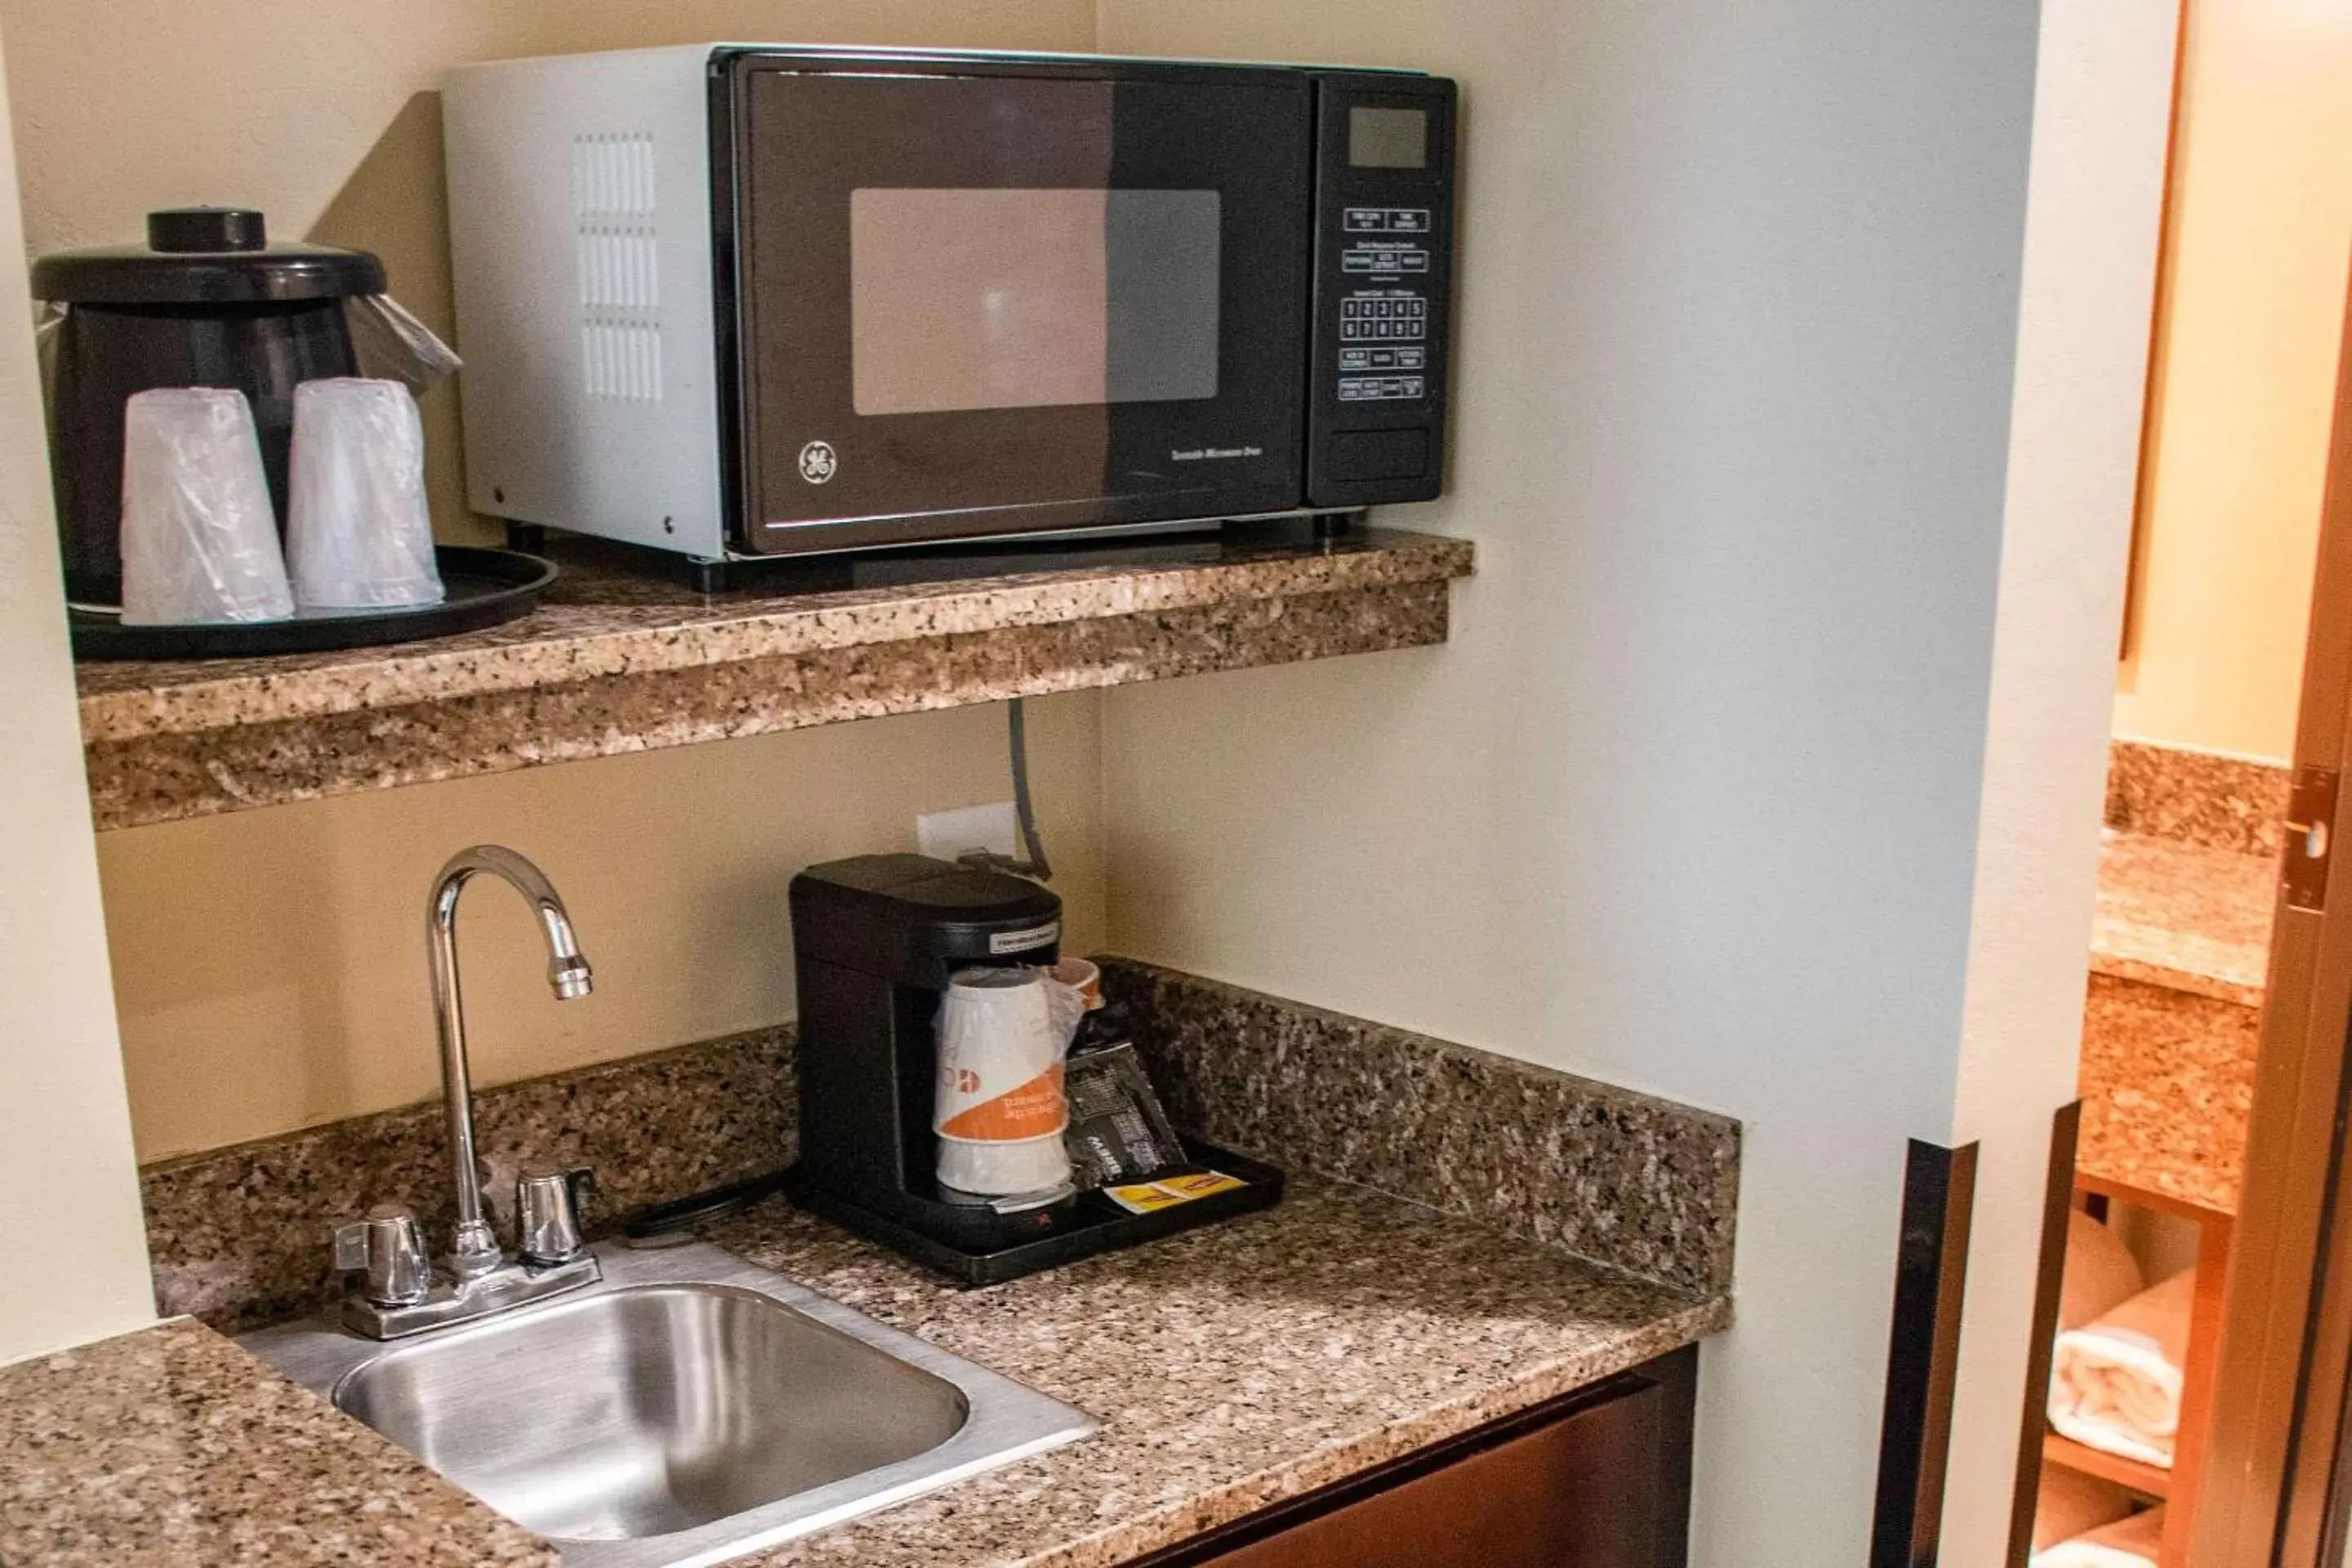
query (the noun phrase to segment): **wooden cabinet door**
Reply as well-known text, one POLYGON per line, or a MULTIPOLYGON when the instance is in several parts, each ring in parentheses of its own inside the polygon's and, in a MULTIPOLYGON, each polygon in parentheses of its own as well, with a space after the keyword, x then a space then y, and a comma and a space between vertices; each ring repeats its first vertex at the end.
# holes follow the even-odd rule
POLYGON ((1680 1568, 1686 1550, 1691 1360, 1686 1352, 1591 1392, 1521 1415, 1146 1562, 1201 1568, 1680 1568))

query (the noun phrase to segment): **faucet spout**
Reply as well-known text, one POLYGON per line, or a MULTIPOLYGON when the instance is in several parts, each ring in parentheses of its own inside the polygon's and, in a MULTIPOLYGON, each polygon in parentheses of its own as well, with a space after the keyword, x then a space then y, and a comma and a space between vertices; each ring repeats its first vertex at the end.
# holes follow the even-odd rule
POLYGON ((593 973, 577 942, 563 901, 547 877, 528 858, 501 846, 482 845, 461 850, 445 865, 436 880, 428 908, 428 946, 441 1063, 446 1116, 456 1184, 457 1220, 449 1262, 460 1280, 478 1277, 498 1267, 503 1257, 487 1215, 475 1142, 468 1058, 456 944, 456 913, 466 883, 482 872, 498 876, 521 893, 539 919, 550 952, 549 984, 558 1000, 572 1000, 591 994, 593 973))

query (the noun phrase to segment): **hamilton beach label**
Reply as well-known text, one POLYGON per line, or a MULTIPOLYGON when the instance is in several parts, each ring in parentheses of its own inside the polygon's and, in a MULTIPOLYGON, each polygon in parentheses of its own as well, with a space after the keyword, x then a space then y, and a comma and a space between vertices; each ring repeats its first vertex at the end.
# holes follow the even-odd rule
POLYGON ((995 956, 1028 951, 1053 943, 1058 939, 1061 928, 1057 921, 1037 926, 1009 931, 992 933, 989 939, 989 952, 995 956))
POLYGON ((1203 447, 1171 450, 1171 460, 1177 462, 1244 459, 1262 457, 1265 449, 1253 444, 1229 447, 1203 447))
POLYGON ((812 440, 801 449, 798 459, 799 473, 810 484, 824 484, 835 477, 838 468, 838 459, 835 449, 824 440, 812 440))

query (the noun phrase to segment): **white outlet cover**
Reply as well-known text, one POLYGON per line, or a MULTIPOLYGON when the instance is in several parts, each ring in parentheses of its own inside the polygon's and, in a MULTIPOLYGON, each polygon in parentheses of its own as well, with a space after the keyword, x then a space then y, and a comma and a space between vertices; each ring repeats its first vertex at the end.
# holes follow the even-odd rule
POLYGON ((919 851, 925 856, 951 861, 976 848, 1011 857, 1017 855, 1017 825, 1013 802, 1004 801, 919 815, 916 820, 919 851))

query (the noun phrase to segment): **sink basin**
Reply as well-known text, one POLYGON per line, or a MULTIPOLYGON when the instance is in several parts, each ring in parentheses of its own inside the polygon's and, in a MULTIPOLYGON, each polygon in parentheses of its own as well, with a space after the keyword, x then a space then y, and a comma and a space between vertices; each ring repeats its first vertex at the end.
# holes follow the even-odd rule
POLYGON ((556 1542, 567 1568, 684 1568, 760 1549, 1087 1435, 1094 1425, 1083 1413, 887 1327, 713 1247, 695 1244, 651 1252, 599 1247, 603 1283, 474 1323, 387 1344, 358 1338, 326 1319, 258 1331, 241 1342, 509 1518, 556 1542))
POLYGON ((543 1535, 569 1539, 635 1538, 679 1531, 934 1450, 965 1425, 968 1406, 955 1384, 755 1292, 724 1285, 643 1285, 551 1305, 433 1343, 397 1347, 350 1374, 332 1392, 337 1405, 511 1518, 543 1535))

